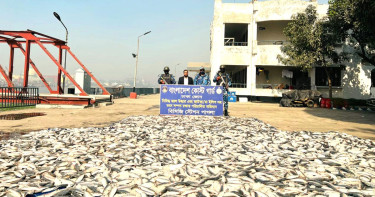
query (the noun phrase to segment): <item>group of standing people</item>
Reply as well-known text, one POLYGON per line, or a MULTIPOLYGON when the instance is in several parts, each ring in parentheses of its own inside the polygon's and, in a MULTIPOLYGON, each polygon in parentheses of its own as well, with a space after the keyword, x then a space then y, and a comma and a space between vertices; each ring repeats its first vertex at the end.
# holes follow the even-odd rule
MULTIPOLYGON (((231 86, 231 80, 228 73, 225 72, 225 66, 222 65, 216 75, 214 76, 213 81, 218 86, 222 86, 224 90, 223 98, 224 104, 224 115, 228 117, 228 96, 229 86, 231 86)), ((194 81, 193 78, 188 76, 188 70, 184 70, 183 74, 185 74, 183 76, 179 78, 178 83, 180 85, 202 85, 206 86, 211 85, 211 81, 208 74, 206 73, 204 68, 202 66, 199 73, 195 76, 194 81)), ((158 83, 161 84, 176 84, 176 81, 173 75, 168 72, 170 71, 169 67, 164 67, 164 74, 159 75, 158 83)))
MULTIPOLYGON (((200 72, 195 76, 194 81, 192 77, 188 76, 188 70, 184 70, 183 74, 185 74, 183 76, 179 78, 178 83, 180 85, 210 85, 211 83, 210 78, 209 80, 209 75, 205 73, 205 70, 202 66, 200 69, 200 72)), ((164 74, 159 75, 158 83, 161 84, 176 84, 176 81, 173 75, 168 73, 170 71, 169 67, 164 67, 164 74)))

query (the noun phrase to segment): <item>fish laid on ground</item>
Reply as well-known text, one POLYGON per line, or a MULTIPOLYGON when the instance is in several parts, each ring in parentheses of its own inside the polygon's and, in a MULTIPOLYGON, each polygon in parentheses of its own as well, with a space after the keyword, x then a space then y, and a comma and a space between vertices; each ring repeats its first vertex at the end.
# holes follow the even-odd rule
POLYGON ((373 141, 361 139, 350 135, 336 132, 321 133, 304 131, 298 132, 281 131, 255 118, 174 116, 133 116, 103 128, 78 128, 70 129, 58 128, 39 131, 0 141, 0 196, 24 197, 28 194, 43 193, 48 196, 215 196, 375 196, 375 145, 373 141))

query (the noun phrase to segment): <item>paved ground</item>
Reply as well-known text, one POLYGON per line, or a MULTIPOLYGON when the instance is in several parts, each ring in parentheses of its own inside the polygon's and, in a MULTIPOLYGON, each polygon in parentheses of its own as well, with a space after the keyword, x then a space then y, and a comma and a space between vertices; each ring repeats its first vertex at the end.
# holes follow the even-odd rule
MULTIPOLYGON (((229 107, 231 116, 240 117, 255 117, 282 130, 293 131, 302 131, 302 130, 327 132, 328 131, 338 131, 364 138, 375 139, 375 112, 330 110, 317 108, 312 109, 304 108, 280 108, 278 104, 260 103, 230 103, 229 107)), ((131 115, 159 115, 159 95, 149 95, 143 96, 136 100, 127 98, 115 100, 115 104, 110 106, 105 107, 82 109, 31 109, 7 112, 0 112, 0 115, 15 113, 43 112, 47 114, 46 116, 36 117, 20 120, 0 120, 0 131, 5 133, 14 132, 25 132, 57 127, 67 128, 78 127, 98 127, 105 126, 131 115)))

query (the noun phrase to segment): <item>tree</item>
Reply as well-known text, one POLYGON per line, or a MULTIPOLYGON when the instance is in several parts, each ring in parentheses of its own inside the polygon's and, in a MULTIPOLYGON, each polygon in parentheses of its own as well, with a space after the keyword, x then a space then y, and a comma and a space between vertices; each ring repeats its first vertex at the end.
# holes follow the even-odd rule
POLYGON ((329 8, 328 15, 333 34, 334 33, 340 37, 341 41, 349 41, 349 45, 353 46, 354 52, 363 60, 375 66, 375 0, 329 0, 329 8))
POLYGON ((335 50, 336 43, 338 42, 337 34, 332 34, 330 30, 330 25, 327 19, 318 19, 316 8, 310 4, 306 9, 304 13, 299 13, 292 16, 292 20, 283 31, 289 42, 289 43, 281 47, 282 55, 278 55, 278 60, 285 65, 298 67, 304 70, 308 70, 315 66, 324 67, 329 87, 329 98, 332 99, 332 83, 329 70, 327 68, 340 61, 340 56, 335 50))

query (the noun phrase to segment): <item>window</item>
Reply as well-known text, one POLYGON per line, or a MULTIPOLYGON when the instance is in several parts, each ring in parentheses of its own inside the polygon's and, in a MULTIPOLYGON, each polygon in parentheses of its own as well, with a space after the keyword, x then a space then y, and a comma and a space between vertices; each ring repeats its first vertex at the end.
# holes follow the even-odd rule
POLYGON ((227 46, 248 46, 248 24, 227 23, 226 23, 225 26, 225 34, 224 45, 227 46))
POLYGON ((230 87, 237 88, 246 88, 247 86, 247 66, 243 65, 226 65, 225 68, 227 73, 229 73, 231 78, 232 86, 230 87))
POLYGON ((279 21, 274 21, 258 22, 257 25, 258 26, 257 31, 257 37, 258 45, 282 45, 286 43, 287 43, 287 39, 283 32, 283 31, 287 26, 287 24, 291 21, 283 21, 277 20, 279 21))
MULTIPOLYGON (((318 67, 316 68, 315 77, 315 82, 316 86, 329 86, 327 76, 324 68, 320 67, 318 67)), ((329 73, 332 82, 332 86, 341 86, 341 68, 339 67, 328 67, 327 69, 329 73)))
POLYGON ((375 70, 374 68, 371 72, 371 87, 375 87, 375 70))
POLYGON ((292 83, 291 83, 294 88, 294 89, 301 90, 310 90, 311 88, 311 78, 308 76, 308 72, 299 70, 297 69, 293 69, 293 74, 292 83))

